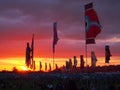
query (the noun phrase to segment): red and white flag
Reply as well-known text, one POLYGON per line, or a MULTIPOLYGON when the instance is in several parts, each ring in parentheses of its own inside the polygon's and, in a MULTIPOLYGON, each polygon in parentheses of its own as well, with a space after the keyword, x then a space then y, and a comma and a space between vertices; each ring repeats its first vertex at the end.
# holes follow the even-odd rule
POLYGON ((90 4, 86 4, 85 7, 85 24, 86 38, 86 44, 95 44, 95 39, 97 35, 101 32, 101 25, 100 25, 98 17, 96 12, 93 8, 93 3, 88 3, 90 4))

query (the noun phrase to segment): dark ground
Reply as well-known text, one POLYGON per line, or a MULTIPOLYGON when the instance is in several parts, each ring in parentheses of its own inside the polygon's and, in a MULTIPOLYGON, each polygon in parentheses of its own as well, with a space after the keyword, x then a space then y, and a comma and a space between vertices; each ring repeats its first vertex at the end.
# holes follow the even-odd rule
POLYGON ((89 69, 89 68, 87 73, 84 71, 79 71, 79 69, 76 70, 63 72, 59 70, 54 71, 46 73, 44 72, 10 72, 5 71, 1 72, 0 73, 0 90, 120 90, 120 74, 119 70, 115 71, 114 69, 115 72, 112 71, 112 69, 105 72, 99 72, 101 71, 100 69, 97 73, 96 68, 95 70, 89 69))

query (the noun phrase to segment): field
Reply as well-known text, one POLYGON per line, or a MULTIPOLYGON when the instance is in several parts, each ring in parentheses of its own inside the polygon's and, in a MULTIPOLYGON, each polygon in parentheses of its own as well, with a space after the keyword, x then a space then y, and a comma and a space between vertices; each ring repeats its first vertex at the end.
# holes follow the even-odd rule
POLYGON ((69 73, 53 72, 49 73, 39 72, 1 72, 0 75, 0 90, 72 90, 73 86, 75 88, 76 86, 76 90, 83 90, 81 89, 86 88, 86 90, 92 90, 90 89, 95 88, 95 90, 120 90, 120 72, 105 72, 87 73, 69 73), (70 87, 71 89, 68 88, 70 87), (109 89, 110 88, 112 89, 109 89))

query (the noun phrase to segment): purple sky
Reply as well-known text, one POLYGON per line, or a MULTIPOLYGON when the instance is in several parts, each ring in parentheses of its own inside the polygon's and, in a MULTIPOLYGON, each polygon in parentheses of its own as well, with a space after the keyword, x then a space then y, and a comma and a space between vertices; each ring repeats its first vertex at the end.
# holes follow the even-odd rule
POLYGON ((0 49, 1 53, 0 56, 3 57, 16 57, 20 54, 22 56, 24 56, 26 44, 26 42, 31 40, 32 35, 33 31, 35 33, 36 47, 40 51, 36 51, 37 57, 39 54, 42 55, 49 53, 52 54, 52 48, 51 50, 52 45, 53 31, 53 22, 57 21, 58 25, 58 31, 59 39, 58 44, 56 47, 57 52, 58 56, 63 57, 67 56, 67 53, 74 53, 70 55, 79 55, 81 52, 83 55, 85 38, 84 11, 84 5, 90 2, 94 2, 94 8, 96 11, 98 15, 100 22, 102 26, 102 30, 100 34, 97 36, 95 45, 89 45, 88 48, 91 47, 95 47, 96 52, 101 54, 104 55, 104 47, 107 43, 108 44, 110 45, 113 56, 120 56, 120 32, 119 28, 120 28, 119 22, 120 18, 120 0, 0 0, 0 39, 1 45, 0 49))

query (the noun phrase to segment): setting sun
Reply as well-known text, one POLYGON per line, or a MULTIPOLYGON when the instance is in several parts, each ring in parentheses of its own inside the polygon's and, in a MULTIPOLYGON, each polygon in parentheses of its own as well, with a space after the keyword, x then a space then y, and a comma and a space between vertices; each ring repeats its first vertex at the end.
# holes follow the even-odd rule
POLYGON ((21 68, 23 71, 27 71, 28 70, 27 67, 23 66, 21 66, 21 68))
POLYGON ((19 71, 41 71, 39 70, 45 71, 49 71, 50 66, 53 71, 56 64, 60 68, 66 65, 66 61, 69 61, 69 59, 72 59, 72 64, 74 61, 73 57, 76 56, 78 62, 76 67, 80 67, 80 55, 82 55, 86 66, 88 63, 91 67, 91 51, 94 51, 97 59, 96 66, 103 66, 109 64, 105 62, 105 47, 106 45, 110 47, 111 56, 110 58, 109 65, 119 65, 120 63, 119 58, 120 60, 120 48, 119 50, 120 42, 120 38, 119 21, 118 19, 120 15, 117 10, 120 6, 119 4, 119 0, 113 1, 106 2, 108 1, 99 1, 91 0, 95 2, 91 3, 90 4, 89 0, 72 0, 67 3, 60 0, 52 1, 54 0, 34 0, 36 1, 30 0, 28 3, 28 0, 20 0, 13 2, 9 0, 1 0, 0 5, 0 71, 12 71, 14 67, 19 71), (113 7, 109 8, 113 3, 117 3, 113 7), (91 42, 84 43, 89 40, 93 40, 91 42), (29 43, 29 47, 27 49, 27 43, 29 43), (30 68, 26 68, 28 64, 30 68), (100 6, 102 2, 102 7, 100 6), (95 31, 97 27, 97 32, 95 31), (47 67, 47 70, 44 69, 47 67), (35 66, 33 69, 33 65, 35 66))

